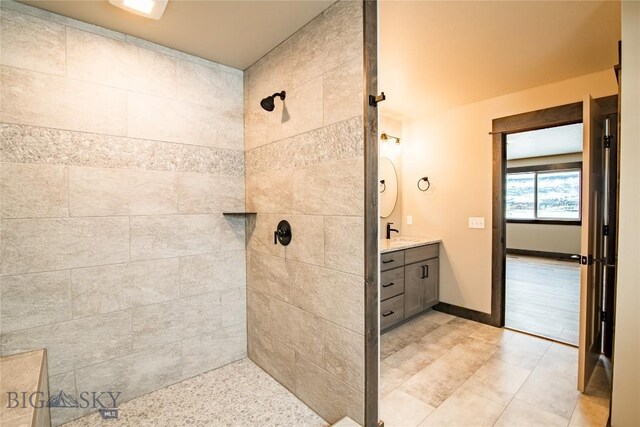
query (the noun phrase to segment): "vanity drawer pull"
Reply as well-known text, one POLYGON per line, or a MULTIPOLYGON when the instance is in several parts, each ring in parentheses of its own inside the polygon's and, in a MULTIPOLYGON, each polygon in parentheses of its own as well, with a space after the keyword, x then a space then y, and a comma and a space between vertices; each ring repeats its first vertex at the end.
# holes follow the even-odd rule
POLYGON ((391 260, 382 261, 383 264, 391 263, 394 262, 394 259, 389 259, 391 260))
POLYGON ((385 317, 389 316, 395 313, 393 312, 395 311, 389 311, 381 314, 383 315, 381 316, 385 317))
POLYGON ((392 286, 396 283, 393 282, 391 282, 382 286, 384 288, 392 286))

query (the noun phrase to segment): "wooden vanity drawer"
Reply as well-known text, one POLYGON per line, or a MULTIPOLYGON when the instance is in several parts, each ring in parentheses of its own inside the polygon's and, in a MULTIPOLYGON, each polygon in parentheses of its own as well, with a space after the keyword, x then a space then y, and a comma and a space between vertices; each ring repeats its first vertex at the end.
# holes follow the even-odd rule
POLYGON ((402 294, 386 300, 380 303, 380 327, 382 331, 404 320, 404 295, 402 294))
POLYGON ((380 271, 384 271, 392 269, 398 267, 403 266, 405 262, 404 257, 404 251, 395 251, 397 252, 392 252, 381 254, 380 259, 380 271))
POLYGON ((438 257, 439 255, 439 243, 432 244, 405 250, 405 264, 410 264, 421 261, 438 257))
POLYGON ((382 301, 403 293, 404 291, 404 267, 398 268, 381 272, 380 281, 380 300, 382 301))

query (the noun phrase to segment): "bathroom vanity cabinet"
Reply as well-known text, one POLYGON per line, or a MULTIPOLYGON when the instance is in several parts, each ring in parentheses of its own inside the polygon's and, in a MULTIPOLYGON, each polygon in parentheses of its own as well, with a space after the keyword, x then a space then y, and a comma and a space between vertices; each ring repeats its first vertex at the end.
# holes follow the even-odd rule
POLYGON ((439 244, 435 243, 408 249, 394 251, 381 254, 381 273, 380 286, 381 312, 380 327, 382 332, 414 316, 419 314, 437 304, 439 299, 439 244))

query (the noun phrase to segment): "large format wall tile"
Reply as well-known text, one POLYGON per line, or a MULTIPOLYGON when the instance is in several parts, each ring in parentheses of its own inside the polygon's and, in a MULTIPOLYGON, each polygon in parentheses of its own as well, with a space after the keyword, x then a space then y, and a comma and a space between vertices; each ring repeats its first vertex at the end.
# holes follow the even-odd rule
MULTIPOLYGON (((64 391, 67 395, 78 396, 75 385, 75 373, 72 371, 63 374, 55 375, 49 377, 49 396, 56 396, 60 391, 64 391)), ((52 426, 56 426, 77 418, 79 415, 78 408, 60 407, 62 408, 50 407, 51 422, 52 426)))
POLYGON ((360 334, 363 334, 364 310, 364 299, 363 280, 361 276, 343 273, 315 266, 299 263, 295 267, 295 278, 293 282, 293 292, 294 304, 298 307, 338 324, 360 334))
POLYGON ((65 217, 69 216, 67 170, 64 166, 44 165, 34 165, 5 163, 0 165, 0 185, 1 189, 0 198, 2 202, 0 211, 3 218, 65 217))
POLYGON ((67 28, 66 45, 66 75, 72 78, 169 98, 176 98, 176 63, 174 59, 153 51, 142 49, 132 44, 84 31, 71 28, 67 28))
POLYGON ((180 292, 181 296, 186 296, 197 295, 215 291, 244 287, 246 282, 245 251, 220 252, 211 254, 188 256, 180 258, 180 292))
POLYGON ((147 348, 206 333, 214 332, 220 329, 222 324, 220 300, 220 292, 212 292, 212 293, 179 299, 157 304, 140 307, 132 309, 132 329, 134 336, 133 346, 137 349, 147 348))
POLYGON ((247 295, 247 317, 249 326, 261 329, 262 331, 266 331, 270 330, 270 297, 260 292, 249 289, 247 295))
POLYGON ((176 174, 171 172, 157 171, 141 171, 121 169, 107 169, 70 167, 69 172, 69 206, 71 216, 102 216, 163 214, 178 213, 176 174))
POLYGON ((267 136, 269 116, 265 114, 264 110, 257 104, 250 110, 245 111, 244 118, 244 142, 245 150, 256 148, 269 143, 268 136, 267 136))
POLYGON ((61 322, 71 319, 71 300, 69 274, 68 270, 55 272, 4 277, 0 278, 0 331, 2 333, 61 322))
MULTIPOLYGON (((341 1, 324 11, 321 16, 313 20, 291 38, 293 52, 292 77, 293 86, 306 82, 339 65, 356 57, 362 57, 363 38, 362 13, 362 6, 361 2, 341 1)), ((362 99, 361 94, 357 94, 357 98, 362 99)), ((345 95, 345 99, 349 99, 349 95, 345 95)))
POLYGON ((266 171, 259 173, 252 173, 247 170, 246 184, 247 188, 246 190, 247 196, 246 201, 247 211, 251 211, 263 213, 294 213, 292 209, 293 203, 294 174, 292 170, 283 169, 279 171, 266 171))
POLYGON ((139 260, 163 258, 210 253, 216 251, 219 247, 219 220, 217 215, 166 215, 162 216, 148 216, 134 217, 130 218, 131 240, 131 260, 139 260))
POLYGON ((48 348, 48 365, 49 375, 54 375, 132 353, 131 314, 127 311, 111 313, 29 329, 28 334, 20 331, 3 334, 1 340, 1 347, 3 355, 13 354, 40 348, 48 348))
MULTIPOLYGON (((84 368, 76 370, 76 386, 79 391, 101 391, 122 392, 115 403, 121 403, 132 398, 142 395, 177 382, 181 379, 181 344, 177 342, 160 347, 129 355, 84 368)), ((100 401, 110 402, 110 398, 106 394, 100 401)))
POLYGON ((177 100, 198 104, 241 115, 243 111, 243 76, 224 71, 219 68, 197 64, 190 61, 177 61, 177 100))
POLYGON ((1 249, 3 274, 17 274, 30 272, 47 271, 117 263, 129 260, 129 222, 127 218, 116 218, 107 217, 103 218, 37 219, 13 219, 3 220, 1 249))
POLYGON ((245 202, 244 177, 203 174, 188 172, 178 174, 178 187, 179 209, 180 213, 207 213, 240 212, 244 211, 245 202))
POLYGON ((324 328, 324 368, 330 373, 346 382, 357 390, 364 391, 364 336, 339 326, 334 323, 325 321, 324 328))
POLYGON ((63 129, 119 135, 126 135, 126 92, 120 89, 72 80, 61 77, 22 70, 2 65, 0 95, 3 101, 0 107, 0 120, 4 122, 33 125, 63 129))
POLYGON ((285 247, 285 255, 288 260, 293 260, 316 265, 324 265, 325 261, 325 247, 324 218, 320 216, 292 216, 286 218, 290 223, 292 231, 292 239, 289 245, 285 247))
POLYGON ((362 392, 357 391, 301 356, 296 354, 295 367, 295 388, 297 396, 330 423, 335 423, 346 415, 362 425, 363 422, 363 414, 364 396, 362 392))
POLYGON ((245 286, 241 286, 233 289, 227 289, 220 291, 220 299, 222 322, 222 326, 224 329, 240 325, 246 328, 247 318, 247 312, 246 307, 247 295, 245 286))
POLYGON ((184 339, 182 342, 182 355, 181 366, 183 378, 188 378, 211 370, 243 358, 247 356, 247 343, 246 324, 243 323, 198 336, 184 339))
POLYGON ((323 123, 323 111, 317 107, 322 103, 323 90, 322 87, 322 78, 316 78, 297 87, 287 90, 286 99, 282 102, 276 97, 276 107, 272 112, 262 111, 262 114, 268 115, 268 120, 267 135, 268 141, 276 141, 322 127, 323 123))
POLYGON ((240 149, 243 145, 242 137, 243 133, 241 118, 241 114, 233 115, 227 112, 221 112, 209 107, 172 100, 164 99, 141 94, 129 93, 127 97, 127 135, 133 137, 221 148, 240 149))
MULTIPOLYGON (((260 100, 275 93, 283 90, 288 91, 291 86, 291 78, 292 54, 290 38, 279 45, 249 68, 245 75, 245 111, 250 111, 258 107, 263 112, 259 105, 260 100)), ((257 145, 262 145, 268 142, 264 141, 257 145)))
POLYGON ((267 372, 283 385, 290 390, 295 390, 295 368, 296 358, 295 351, 283 345, 259 330, 254 326, 250 324, 248 328, 248 351, 249 357, 253 360, 267 372))
POLYGON ((333 269, 355 274, 364 274, 364 252, 363 248, 364 236, 364 223, 362 217, 325 217, 324 239, 325 247, 325 266, 333 269))
POLYGON ((247 222, 244 215, 223 215, 219 222, 220 251, 231 251, 244 250, 246 246, 246 232, 245 228, 247 222))
POLYGON ((269 308, 270 316, 269 331, 271 336, 280 342, 292 348, 298 353, 303 355, 316 364, 322 365, 323 361, 324 331, 324 325, 322 319, 314 315, 274 298, 270 298, 270 304, 269 308))
POLYGON ((358 57, 329 71, 324 75, 323 90, 324 126, 351 118, 362 114, 363 109, 361 95, 363 91, 362 83, 363 81, 363 75, 362 56, 358 57))
POLYGON ((364 174, 364 161, 362 157, 357 158, 323 163, 313 166, 296 170, 293 175, 293 200, 294 210, 299 213, 315 215, 364 215, 364 192, 362 188, 362 181, 364 174))
POLYGON ((0 64, 53 74, 64 75, 65 71, 65 27, 61 25, 34 17, 7 10, 2 10, 0 29, 2 36, 0 40, 0 64))
POLYGON ((274 244, 274 233, 280 220, 283 219, 281 215, 259 213, 247 220, 247 249, 257 252, 281 257, 284 258, 285 254, 285 247, 279 244, 274 244))
POLYGON ((292 283, 294 279, 294 274, 295 264, 287 261, 281 257, 268 255, 253 251, 249 251, 247 256, 248 262, 248 288, 288 302, 293 300, 292 291, 292 283))
POLYGON ((71 274, 73 307, 73 317, 82 317, 156 303, 179 298, 179 289, 178 258, 162 260, 128 263, 72 270, 71 274))

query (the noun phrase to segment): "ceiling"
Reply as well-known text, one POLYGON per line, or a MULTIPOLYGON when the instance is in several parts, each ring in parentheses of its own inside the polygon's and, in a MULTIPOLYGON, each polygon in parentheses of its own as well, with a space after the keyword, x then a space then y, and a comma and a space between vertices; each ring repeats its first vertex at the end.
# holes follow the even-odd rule
POLYGON ((620 3, 615 1, 407 1, 386 0, 380 3, 379 56, 379 90, 385 92, 387 99, 382 105, 381 112, 393 118, 401 119, 430 114, 436 111, 479 101, 525 89, 611 68, 617 63, 617 43, 620 38, 620 3))
POLYGON ((576 153, 581 153, 583 150, 583 123, 567 125, 511 134, 507 135, 507 158, 508 160, 576 153))
POLYGON ((21 2, 62 15, 124 33, 242 70, 248 67, 330 6, 336 0, 280 1, 267 0, 211 1, 170 0, 161 19, 157 21, 141 17, 112 6, 106 0, 82 1, 66 1, 48 0, 30 1, 26 0, 21 2))

